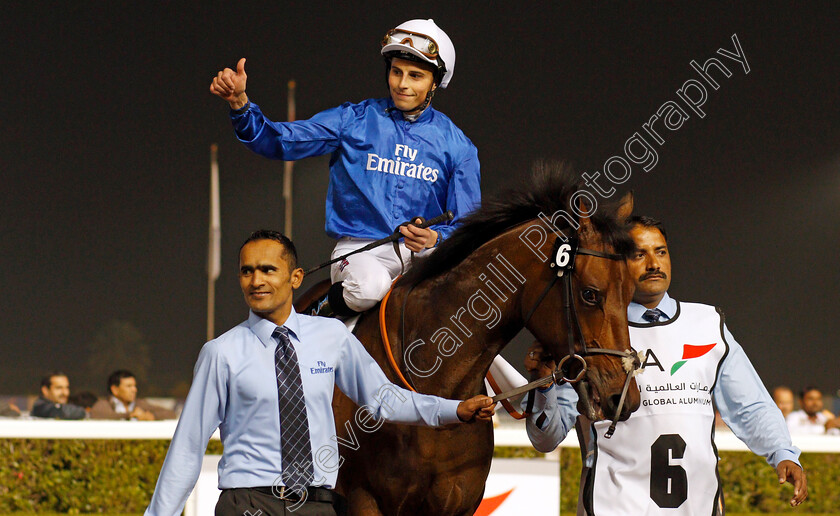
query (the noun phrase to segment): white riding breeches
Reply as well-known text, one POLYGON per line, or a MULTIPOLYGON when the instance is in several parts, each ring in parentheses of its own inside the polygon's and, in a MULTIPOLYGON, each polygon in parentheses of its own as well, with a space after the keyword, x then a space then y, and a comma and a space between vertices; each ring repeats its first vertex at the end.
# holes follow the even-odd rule
MULTIPOLYGON (((371 250, 355 254, 331 265, 331 283, 343 282, 343 297, 348 307, 359 312, 369 309, 382 299, 388 291, 392 282, 401 272, 400 262, 392 244, 388 243, 371 250)), ((332 254, 333 259, 369 244, 374 240, 344 237, 337 242, 332 254)), ((399 248, 406 271, 410 264, 411 251, 407 249, 404 243, 400 242, 399 248)))

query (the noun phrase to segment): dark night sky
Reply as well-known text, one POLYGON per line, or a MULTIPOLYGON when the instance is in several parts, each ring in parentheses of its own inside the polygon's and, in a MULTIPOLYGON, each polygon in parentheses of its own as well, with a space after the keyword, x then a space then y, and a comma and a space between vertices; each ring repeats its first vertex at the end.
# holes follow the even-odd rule
MULTIPOLYGON (((623 187, 635 190, 637 211, 663 219, 669 231, 674 273, 671 293, 679 299, 713 303, 726 309, 730 328, 768 385, 813 383, 831 393, 840 386, 836 348, 840 329, 837 260, 840 237, 840 35, 840 9, 833 2, 793 8, 761 2, 734 8, 728 4, 635 3, 614 8, 569 6, 434 2, 234 3, 215 1, 162 7, 157 3, 86 2, 5 7, 0 27, 4 36, 1 160, 0 273, 1 391, 34 392, 40 374, 54 367, 68 371, 75 386, 99 387, 101 380, 85 378, 86 345, 110 320, 130 321, 142 334, 155 362, 148 382, 164 389, 188 380, 205 332, 209 146, 218 141, 221 173, 223 272, 217 284, 217 333, 247 316, 236 278, 238 246, 253 228, 282 228, 282 164, 251 155, 233 136, 224 102, 208 93, 209 80, 219 69, 247 56, 248 94, 274 120, 286 117, 285 82, 296 79, 299 119, 338 104, 386 94, 378 43, 384 31, 409 18, 432 17, 450 34, 459 55, 451 87, 437 96, 434 104, 458 124, 479 148, 485 197, 525 174, 534 158, 563 158, 581 172, 601 170, 606 159, 622 152, 624 143, 689 79, 698 79, 690 60, 705 62, 736 33, 752 70, 747 74, 733 61, 718 57, 734 72, 717 91, 709 89, 704 118, 692 115, 678 131, 665 131, 657 166, 645 174, 638 166, 623 187)), ((327 176, 326 157, 296 163, 294 234, 304 265, 325 260, 332 245, 322 230, 327 176)), ((518 365, 520 348, 505 350, 518 365)))

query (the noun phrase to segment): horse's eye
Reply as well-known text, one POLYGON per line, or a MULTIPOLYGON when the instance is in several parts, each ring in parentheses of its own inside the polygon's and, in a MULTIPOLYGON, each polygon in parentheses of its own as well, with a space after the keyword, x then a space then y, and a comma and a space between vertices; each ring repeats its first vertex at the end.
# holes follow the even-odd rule
POLYGON ((583 289, 581 292, 581 297, 585 303, 590 305, 594 305, 598 303, 599 294, 597 290, 593 289, 583 289))

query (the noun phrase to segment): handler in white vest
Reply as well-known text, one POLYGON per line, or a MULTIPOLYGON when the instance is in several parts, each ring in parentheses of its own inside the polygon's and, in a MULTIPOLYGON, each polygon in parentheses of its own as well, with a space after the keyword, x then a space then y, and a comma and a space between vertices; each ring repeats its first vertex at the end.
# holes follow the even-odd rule
MULTIPOLYGON (((723 500, 717 468, 717 451, 714 444, 715 406, 730 429, 756 453, 764 457, 777 471, 780 484, 788 481, 795 486, 790 504, 797 507, 807 496, 807 481, 798 460, 800 451, 793 445, 784 420, 744 352, 726 327, 723 314, 717 307, 693 303, 681 303, 668 296, 671 268, 665 233, 660 222, 644 216, 631 219, 636 252, 627 262, 637 288, 628 309, 632 347, 645 354, 644 372, 635 377, 641 392, 642 405, 626 422, 620 422, 610 440, 604 437, 610 421, 593 422, 587 463, 588 471, 581 498, 586 515, 712 515, 723 500)), ((533 414, 526 423, 528 434, 535 448, 545 453, 555 449, 575 423, 577 395, 569 385, 552 386, 536 394, 533 414)), ((525 367, 547 376, 555 364, 537 361, 542 350, 536 346, 525 367)))

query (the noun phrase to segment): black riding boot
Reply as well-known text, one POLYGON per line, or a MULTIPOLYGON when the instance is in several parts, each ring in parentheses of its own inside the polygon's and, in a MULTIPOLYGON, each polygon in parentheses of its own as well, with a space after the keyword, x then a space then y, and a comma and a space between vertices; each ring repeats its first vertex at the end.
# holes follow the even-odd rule
POLYGON ((340 282, 331 285, 329 290, 327 296, 321 299, 312 305, 311 315, 327 317, 336 317, 346 319, 359 314, 360 313, 348 307, 343 297, 343 284, 340 282))
POLYGON ((336 316, 343 318, 349 318, 359 314, 360 313, 347 306, 343 296, 343 282, 339 282, 331 285, 327 298, 327 303, 334 314, 336 316))

